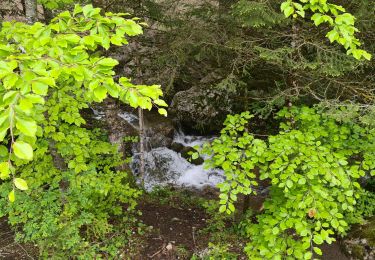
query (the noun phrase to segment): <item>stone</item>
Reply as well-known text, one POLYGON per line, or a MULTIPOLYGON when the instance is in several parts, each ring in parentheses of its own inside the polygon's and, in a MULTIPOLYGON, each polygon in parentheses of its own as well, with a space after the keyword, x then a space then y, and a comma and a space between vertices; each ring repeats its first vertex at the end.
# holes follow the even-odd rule
POLYGON ((204 162, 203 158, 199 157, 196 159, 192 159, 190 154, 197 151, 195 149, 189 146, 185 146, 180 152, 182 157, 189 161, 190 162, 195 165, 200 165, 204 163, 204 162))
POLYGON ((208 134, 219 131, 222 127, 222 123, 224 122, 226 115, 232 111, 226 101, 227 100, 217 89, 202 87, 192 87, 190 89, 176 93, 172 100, 169 111, 174 120, 180 124, 185 131, 190 132, 197 132, 201 134, 208 134))
POLYGON ((178 153, 179 153, 184 149, 184 145, 180 143, 175 142, 174 141, 171 145, 170 149, 178 153))
POLYGON ((173 245, 170 243, 168 243, 168 245, 166 247, 167 250, 170 251, 173 249, 173 245))
POLYGON ((351 230, 342 242, 342 246, 345 254, 352 259, 365 260, 370 260, 375 259, 375 217, 372 217, 363 224, 361 225, 354 225, 351 230))
POLYGON ((174 124, 172 120, 161 115, 156 112, 153 111, 144 113, 144 118, 146 138, 146 145, 148 149, 152 149, 162 147, 170 147, 173 141, 175 130, 174 124))

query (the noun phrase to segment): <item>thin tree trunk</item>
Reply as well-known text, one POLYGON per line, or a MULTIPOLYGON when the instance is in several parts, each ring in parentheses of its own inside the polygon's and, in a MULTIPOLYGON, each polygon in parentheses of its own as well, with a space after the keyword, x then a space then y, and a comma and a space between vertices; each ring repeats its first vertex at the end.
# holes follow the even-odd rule
POLYGON ((140 175, 142 188, 143 186, 144 188, 145 167, 145 160, 144 153, 145 155, 144 142, 144 123, 143 112, 142 108, 138 108, 139 122, 139 135, 140 141, 139 139, 140 149, 140 163, 139 173, 140 175))
POLYGON ((26 20, 28 24, 32 24, 36 22, 37 20, 37 1, 35 0, 25 0, 25 8, 26 20))

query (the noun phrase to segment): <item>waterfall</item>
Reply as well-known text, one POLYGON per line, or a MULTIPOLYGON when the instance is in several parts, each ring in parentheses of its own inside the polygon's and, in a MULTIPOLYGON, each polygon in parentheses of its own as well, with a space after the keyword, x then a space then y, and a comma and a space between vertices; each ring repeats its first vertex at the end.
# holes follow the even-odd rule
MULTIPOLYGON (((145 189, 149 191, 153 189, 154 187, 170 185, 194 189, 201 189, 208 186, 213 187, 224 180, 224 176, 222 170, 216 169, 204 169, 204 165, 196 165, 183 158, 181 154, 165 146, 153 148, 151 145, 147 145, 149 139, 154 133, 148 129, 146 131, 146 143, 147 151, 145 154, 145 172, 144 181, 145 189)), ((177 143, 187 147, 201 146, 206 142, 212 140, 212 137, 186 135, 180 130, 175 132, 173 143, 177 143)), ((140 158, 137 145, 133 145, 133 155, 131 165, 130 165, 134 175, 138 177, 138 173, 140 158)), ((132 113, 126 112, 121 112, 118 116, 136 128, 138 124, 138 117, 132 113)))

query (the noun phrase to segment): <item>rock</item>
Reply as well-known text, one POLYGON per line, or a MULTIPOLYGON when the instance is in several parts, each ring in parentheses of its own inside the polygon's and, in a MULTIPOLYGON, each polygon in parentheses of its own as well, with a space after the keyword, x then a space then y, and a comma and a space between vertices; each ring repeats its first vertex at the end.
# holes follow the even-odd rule
POLYGON ((179 153, 184 149, 184 145, 180 143, 175 142, 174 141, 171 145, 170 149, 178 153, 179 153))
POLYGON ((194 148, 187 146, 180 151, 182 157, 189 161, 190 162, 195 165, 200 165, 204 163, 204 162, 203 158, 199 157, 196 159, 192 159, 191 157, 191 153, 196 152, 196 150, 194 148))
POLYGON ((168 243, 167 247, 166 245, 166 250, 171 251, 173 249, 173 245, 170 243, 168 243))
POLYGON ((170 115, 181 125, 183 129, 192 132, 197 132, 204 134, 216 132, 222 128, 222 124, 224 121, 227 114, 231 112, 231 109, 227 102, 227 98, 223 96, 223 91, 216 90, 212 88, 199 87, 193 87, 185 91, 181 91, 175 94, 169 109, 170 115))
POLYGON ((161 115, 156 112, 153 111, 149 112, 145 112, 144 115, 146 133, 147 141, 148 148, 152 149, 160 147, 170 147, 173 141, 174 134, 175 132, 175 128, 172 120, 161 115))
POLYGON ((349 256, 352 260, 370 260, 375 259, 375 217, 373 217, 367 221, 362 225, 355 225, 348 234, 346 238, 342 242, 342 246, 345 254, 349 256))

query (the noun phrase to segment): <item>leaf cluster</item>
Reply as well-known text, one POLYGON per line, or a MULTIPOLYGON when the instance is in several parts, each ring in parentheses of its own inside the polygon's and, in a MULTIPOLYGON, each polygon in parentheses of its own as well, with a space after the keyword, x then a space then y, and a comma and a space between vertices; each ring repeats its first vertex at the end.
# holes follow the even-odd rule
POLYGON ((358 179, 368 174, 375 175, 375 135, 374 128, 362 123, 338 121, 321 109, 305 107, 293 107, 284 109, 276 116, 284 121, 280 124, 281 131, 276 135, 268 136, 266 140, 257 138, 249 132, 248 122, 253 116, 248 112, 228 117, 220 137, 204 147, 201 152, 210 156, 206 164, 210 167, 221 167, 225 171, 226 181, 220 185, 220 212, 232 213, 235 209, 235 203, 240 194, 257 194, 257 170, 261 180, 267 180, 271 183, 270 196, 264 204, 264 212, 257 217, 257 223, 249 223, 246 229, 250 241, 245 249, 250 259, 311 259, 313 251, 321 256, 320 244, 335 242, 335 234, 345 234, 349 226, 345 216, 355 211, 362 190, 358 179))
POLYGON ((130 225, 134 225, 136 199, 141 192, 132 186, 131 176, 121 170, 124 162, 117 146, 110 143, 100 131, 86 128, 84 119, 81 114, 81 110, 89 107, 93 102, 102 102, 106 97, 111 96, 134 108, 151 109, 155 105, 161 114, 166 115, 166 104, 161 98, 163 94, 159 86, 134 85, 129 78, 121 77, 115 80, 114 68, 119 62, 103 55, 103 50, 108 50, 111 45, 122 46, 128 43, 128 37, 139 35, 143 32, 141 25, 136 18, 128 18, 126 13, 106 13, 102 15, 101 10, 90 5, 84 6, 76 5, 72 12, 66 11, 61 13, 47 25, 40 23, 29 25, 18 22, 4 22, 0 34, 0 174, 2 181, 0 185, 0 216, 7 216, 12 225, 20 227, 18 238, 38 245, 44 258, 55 257, 65 258, 69 256, 80 257, 84 259, 99 258, 103 256, 115 257, 126 243, 132 233, 130 225), (114 228, 115 222, 110 219, 116 217, 119 224, 114 228))

